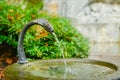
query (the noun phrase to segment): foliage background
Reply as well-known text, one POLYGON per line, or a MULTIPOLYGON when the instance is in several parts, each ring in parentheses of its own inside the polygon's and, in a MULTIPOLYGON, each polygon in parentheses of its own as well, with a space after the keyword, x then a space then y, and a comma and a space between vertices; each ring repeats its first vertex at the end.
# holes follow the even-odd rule
MULTIPOLYGON (((89 46, 89 41, 72 26, 69 20, 63 17, 56 15, 50 15, 45 11, 42 10, 43 6, 43 2, 38 2, 41 3, 36 5, 36 7, 34 2, 34 6, 32 6, 33 4, 31 2, 27 3, 27 6, 24 1, 18 5, 13 4, 9 4, 5 1, 7 0, 1 0, 0 3, 0 45, 2 45, 5 43, 12 46, 12 47, 16 49, 19 35, 25 24, 26 24, 30 21, 39 18, 44 18, 48 20, 53 26, 55 30, 55 34, 56 34, 64 51, 65 58, 69 58, 74 57, 79 58, 83 58, 88 56, 89 46), (26 7, 22 7, 25 6, 26 5, 26 7)), ((41 59, 58 58, 62 58, 62 55, 59 48, 57 43, 56 43, 55 39, 51 34, 47 33, 44 29, 37 25, 35 25, 28 30, 24 40, 24 46, 26 55, 28 58, 41 59)), ((16 52, 12 53, 14 54, 18 53, 16 52)))

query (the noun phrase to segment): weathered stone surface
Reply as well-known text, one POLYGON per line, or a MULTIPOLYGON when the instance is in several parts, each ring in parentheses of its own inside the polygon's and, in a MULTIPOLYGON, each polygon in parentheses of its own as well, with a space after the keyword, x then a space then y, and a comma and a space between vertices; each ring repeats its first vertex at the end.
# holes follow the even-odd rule
POLYGON ((120 6, 118 5, 105 4, 101 3, 96 3, 94 4, 93 4, 85 8, 80 12, 78 13, 76 18, 77 18, 80 23, 120 23, 119 20, 120 22, 120 6))
POLYGON ((70 18, 72 21, 73 25, 77 26, 76 27, 81 33, 89 38, 91 42, 120 42, 120 4, 120 0, 74 0, 44 0, 45 2, 45 8, 44 9, 53 14, 54 13, 70 18), (49 4, 51 6, 54 5, 50 3, 55 3, 53 4, 57 6, 57 8, 56 8, 53 6, 53 8, 49 8, 49 6, 46 6, 47 5, 49 4), (52 11, 53 10, 55 11, 52 11))

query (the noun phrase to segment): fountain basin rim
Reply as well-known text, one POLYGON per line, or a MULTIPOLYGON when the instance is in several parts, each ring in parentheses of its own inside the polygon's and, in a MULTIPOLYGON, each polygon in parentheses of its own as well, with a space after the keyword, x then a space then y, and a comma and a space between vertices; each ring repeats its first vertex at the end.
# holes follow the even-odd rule
MULTIPOLYGON (((43 60, 38 60, 31 62, 29 62, 24 64, 20 64, 16 63, 12 65, 16 65, 18 69, 19 67, 19 70, 23 70, 21 69, 29 66, 34 65, 36 65, 33 63, 43 63, 41 64, 48 63, 59 63, 60 61, 60 63, 64 61, 68 62, 67 63, 71 62, 75 63, 73 62, 77 62, 80 63, 78 62, 82 63, 86 63, 95 65, 104 66, 112 69, 116 71, 115 73, 116 74, 118 74, 116 72, 120 71, 119 70, 119 67, 116 65, 110 62, 106 61, 95 60, 89 59, 81 59, 77 58, 74 58, 70 59, 57 59, 43 60)), ((9 66, 5 69, 5 70, 9 69, 9 66)), ((116 78, 117 76, 114 77, 116 78)), ((56 78, 55 80, 57 80, 56 78)), ((60 80, 62 80, 61 78, 60 80)), ((44 66, 43 65, 43 67, 44 67, 44 66)), ((119 74, 120 74, 120 73, 119 72, 119 74)), ((7 76, 8 76, 8 75, 7 74, 7 76)), ((112 77, 113 77, 113 76, 112 75, 112 77)), ((49 78, 48 77, 48 79, 49 79, 49 78)))

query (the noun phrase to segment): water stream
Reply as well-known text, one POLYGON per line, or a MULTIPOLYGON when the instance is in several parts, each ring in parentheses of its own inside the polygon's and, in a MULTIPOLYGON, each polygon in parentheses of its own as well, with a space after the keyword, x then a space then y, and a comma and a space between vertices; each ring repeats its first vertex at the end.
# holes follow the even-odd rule
POLYGON ((53 32, 52 34, 54 37, 57 43, 60 50, 62 54, 63 60, 64 58, 64 64, 66 68, 67 65, 64 54, 64 50, 61 45, 55 33, 53 32))
POLYGON ((61 44, 60 43, 60 42, 57 37, 55 33, 52 33, 53 37, 54 36, 60 50, 62 54, 62 56, 64 60, 63 59, 65 67, 64 75, 64 79, 66 79, 68 72, 71 72, 71 68, 67 67, 67 65, 64 54, 64 49, 63 49, 61 44))

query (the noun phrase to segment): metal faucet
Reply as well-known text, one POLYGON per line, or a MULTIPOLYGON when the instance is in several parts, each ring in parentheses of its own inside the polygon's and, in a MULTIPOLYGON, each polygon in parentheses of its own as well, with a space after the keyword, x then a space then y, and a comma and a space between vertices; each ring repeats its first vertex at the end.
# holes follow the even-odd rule
POLYGON ((26 25, 25 26, 21 32, 20 35, 18 42, 18 48, 17 46, 18 54, 18 59, 17 63, 22 64, 27 63, 28 62, 26 58, 23 46, 23 43, 24 37, 28 28, 32 27, 31 26, 36 24, 41 26, 47 31, 51 33, 53 33, 53 31, 54 31, 52 26, 51 25, 48 21, 49 20, 46 20, 42 18, 40 19, 34 20, 30 22, 26 25))

